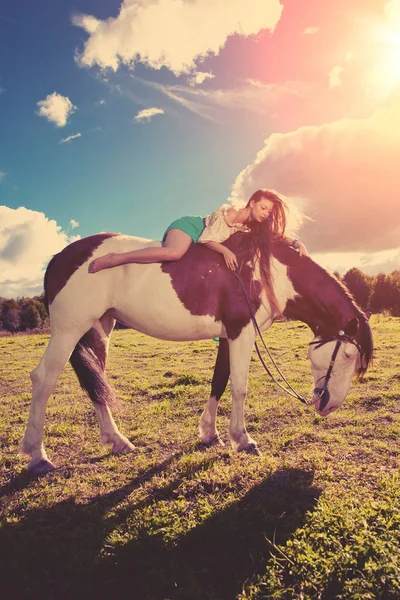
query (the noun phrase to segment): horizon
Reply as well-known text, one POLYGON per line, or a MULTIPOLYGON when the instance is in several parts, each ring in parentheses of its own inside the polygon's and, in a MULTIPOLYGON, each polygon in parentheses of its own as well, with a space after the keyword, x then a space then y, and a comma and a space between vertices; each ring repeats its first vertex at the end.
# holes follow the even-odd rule
POLYGON ((2 60, 0 75, 0 297, 30 297, 41 294, 44 270, 50 258, 71 241, 105 230, 159 240, 170 223, 181 215, 208 215, 225 202, 244 202, 259 188, 272 188, 288 198, 294 212, 305 215, 296 235, 304 242, 313 259, 332 272, 344 273, 354 266, 369 276, 400 269, 400 203, 396 195, 400 180, 397 158, 400 150, 400 0, 338 0, 332 7, 310 0, 298 4, 293 0, 249 0, 237 3, 226 0, 156 0, 150 4, 144 0, 80 0, 60 6, 45 0, 23 7, 6 0, 0 10, 0 45, 2 60))

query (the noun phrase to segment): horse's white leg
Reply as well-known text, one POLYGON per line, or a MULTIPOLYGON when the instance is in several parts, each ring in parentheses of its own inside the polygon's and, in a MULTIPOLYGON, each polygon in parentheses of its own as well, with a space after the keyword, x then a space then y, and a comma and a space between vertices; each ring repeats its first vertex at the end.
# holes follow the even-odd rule
POLYGON ((42 474, 55 468, 53 464, 49 461, 43 445, 43 431, 47 402, 66 363, 81 334, 65 333, 56 332, 51 338, 40 363, 31 373, 32 389, 32 398, 28 423, 21 445, 21 452, 32 456, 27 469, 36 474, 42 474))
POLYGON ((112 445, 112 454, 126 454, 132 452, 136 447, 130 442, 128 438, 122 435, 117 426, 114 420, 111 412, 108 406, 104 405, 94 404, 95 410, 99 424, 100 432, 100 440, 103 445, 112 445))
POLYGON ((251 354, 255 339, 254 325, 251 322, 241 333, 237 339, 229 341, 230 362, 231 376, 232 410, 229 432, 232 446, 236 451, 244 451, 260 455, 256 443, 247 432, 244 419, 244 404, 247 392, 249 366, 251 354))
POLYGON ((216 426, 216 419, 219 401, 226 388, 230 373, 229 354, 229 345, 227 339, 221 338, 219 343, 218 351, 211 388, 211 393, 206 406, 200 418, 199 429, 200 438, 203 443, 208 445, 217 444, 224 446, 224 442, 220 438, 216 426))
MULTIPOLYGON (((134 445, 124 436, 120 432, 113 418, 110 408, 105 404, 93 403, 99 424, 100 432, 100 440, 103 445, 111 444, 113 454, 127 454, 135 449, 134 445)), ((115 324, 115 319, 106 314, 93 324, 93 328, 97 331, 97 336, 92 334, 91 338, 96 338, 93 344, 93 349, 98 357, 103 366, 103 371, 105 371, 106 362, 111 334, 115 324)))

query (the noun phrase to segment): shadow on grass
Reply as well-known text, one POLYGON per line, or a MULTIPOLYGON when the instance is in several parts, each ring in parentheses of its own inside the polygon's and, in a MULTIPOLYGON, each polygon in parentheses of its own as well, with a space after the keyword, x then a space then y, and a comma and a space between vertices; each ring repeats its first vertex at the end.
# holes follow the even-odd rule
POLYGON ((0 487, 0 499, 5 498, 10 495, 21 490, 26 489, 35 484, 37 480, 37 476, 25 471, 14 477, 4 485, 0 487))
MULTIPOLYGON (((0 563, 0 572, 4 570, 1 587, 6 597, 56 599, 90 597, 103 598, 122 593, 135 600, 196 599, 231 600, 239 594, 246 582, 264 571, 272 547, 264 538, 275 539, 277 544, 283 543, 304 523, 306 511, 313 509, 321 491, 313 486, 313 472, 294 469, 282 469, 255 486, 242 498, 214 513, 200 524, 171 541, 166 541, 161 531, 150 534, 143 528, 134 540, 126 534, 125 523, 142 509, 162 501, 173 502, 182 483, 182 475, 164 485, 152 489, 151 498, 130 505, 125 502, 130 494, 139 486, 167 468, 182 452, 145 471, 126 486, 108 494, 95 497, 87 505, 76 504, 74 497, 50 507, 28 511, 22 521, 4 525, 0 532, 0 547, 7 550, 0 563), (120 545, 115 548, 106 544, 108 534, 121 530, 120 545)), ((196 467, 202 469, 202 461, 196 467)))

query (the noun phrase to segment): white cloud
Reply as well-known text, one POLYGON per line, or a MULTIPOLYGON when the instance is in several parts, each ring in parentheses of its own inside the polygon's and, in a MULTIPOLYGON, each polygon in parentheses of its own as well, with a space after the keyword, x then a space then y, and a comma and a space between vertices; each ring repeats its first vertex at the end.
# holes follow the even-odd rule
POLYGON ((207 79, 212 79, 216 76, 211 73, 198 71, 191 76, 189 77, 188 82, 190 86, 200 85, 207 79))
POLYGON ((344 68, 340 66, 334 66, 329 73, 329 88, 331 89, 339 87, 343 84, 342 83, 341 77, 344 71, 344 68))
POLYGON ((7 297, 19 297, 40 294, 43 289, 43 268, 52 256, 63 248, 77 237, 69 237, 54 220, 50 220, 42 213, 22 207, 15 209, 0 205, 0 296, 7 297))
POLYGON ((83 28, 87 33, 92 34, 100 27, 101 21, 92 16, 88 15, 81 15, 77 14, 72 17, 72 23, 76 26, 83 28))
POLYGON ((73 135, 66 137, 68 138, 61 139, 59 142, 59 144, 68 143, 73 140, 77 138, 81 137, 82 134, 80 133, 78 133, 73 135))
POLYGON ((312 35, 318 32, 319 30, 319 28, 317 27, 311 26, 309 27, 308 27, 302 31, 302 35, 312 35))
POLYGON ((79 227, 79 222, 75 221, 77 220, 71 219, 70 221, 70 225, 72 229, 79 227))
POLYGON ((148 121, 154 116, 160 114, 164 114, 164 111, 165 110, 153 107, 152 108, 144 109, 139 112, 134 118, 135 121, 140 122, 144 121, 148 121))
POLYGON ((280 18, 283 7, 278 0, 235 0, 193 0, 189 2, 184 0, 124 0, 117 17, 100 21, 89 15, 76 15, 73 19, 74 25, 81 27, 90 35, 83 50, 77 57, 79 65, 89 67, 96 65, 116 71, 123 64, 133 67, 138 61, 156 70, 165 66, 177 75, 195 70, 196 62, 205 58, 211 54, 217 55, 225 44, 228 37, 234 34, 245 36, 256 34, 263 29, 274 29, 280 18))
POLYGON ((44 117, 50 122, 55 123, 57 127, 62 127, 66 125, 69 117, 77 110, 77 107, 72 104, 68 97, 65 97, 55 92, 46 96, 45 100, 37 102, 38 109, 37 114, 40 116, 44 117))
MULTIPOLYGON (((398 157, 400 153, 400 131, 396 124, 400 119, 400 99, 393 98, 391 103, 378 110, 368 118, 356 120, 342 120, 318 126, 306 126, 288 133, 271 135, 252 163, 239 174, 232 188, 232 200, 244 203, 257 188, 266 187, 276 189, 293 199, 293 203, 310 217, 301 227, 300 235, 312 253, 324 254, 357 252, 368 268, 379 269, 375 261, 378 252, 386 251, 398 256, 400 233, 400 203, 397 196, 400 185, 400 171, 398 167, 398 157)), ((391 258, 381 255, 379 259, 380 264, 394 265, 391 258)))
POLYGON ((400 248, 396 248, 391 250, 371 253, 348 252, 348 253, 341 252, 333 253, 317 253, 313 254, 313 259, 331 272, 336 271, 343 274, 351 268, 356 267, 366 274, 375 275, 381 272, 390 273, 400 268, 400 248))
POLYGON ((106 100, 104 99, 100 99, 100 100, 96 102, 97 107, 98 106, 101 106, 106 104, 106 100))
POLYGON ((5 178, 6 174, 4 171, 0 171, 0 182, 5 178))
POLYGON ((196 114, 215 121, 226 115, 226 110, 236 110, 250 112, 270 117, 281 101, 285 101, 290 97, 300 97, 310 93, 310 85, 299 82, 288 82, 281 84, 266 84, 257 80, 249 79, 241 82, 231 89, 215 89, 207 90, 181 85, 164 85, 135 78, 138 81, 163 93, 170 99, 196 114))

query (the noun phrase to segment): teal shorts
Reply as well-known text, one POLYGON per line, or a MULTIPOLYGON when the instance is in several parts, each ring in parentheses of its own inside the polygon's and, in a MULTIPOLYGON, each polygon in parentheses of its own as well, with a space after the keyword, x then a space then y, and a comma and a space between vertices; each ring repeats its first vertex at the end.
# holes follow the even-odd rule
POLYGON ((191 237, 191 238, 195 244, 198 240, 205 227, 204 218, 197 216, 186 216, 176 220, 171 223, 165 232, 162 239, 163 243, 165 241, 168 233, 172 229, 178 229, 184 232, 191 237))

